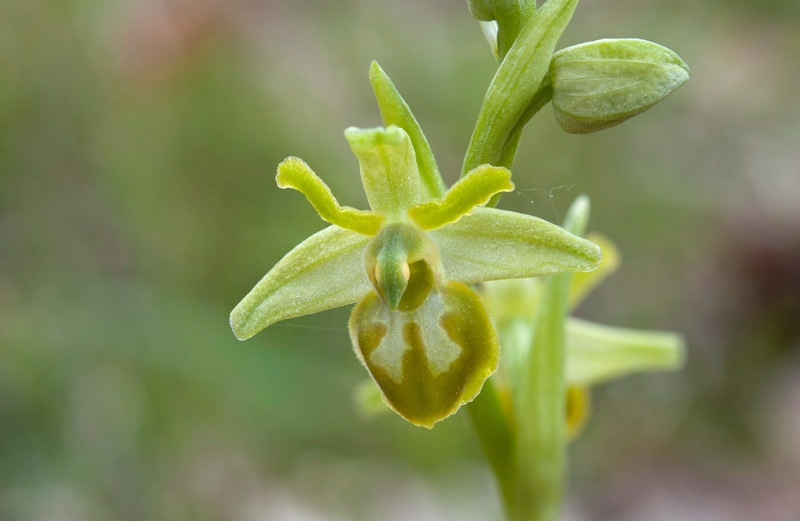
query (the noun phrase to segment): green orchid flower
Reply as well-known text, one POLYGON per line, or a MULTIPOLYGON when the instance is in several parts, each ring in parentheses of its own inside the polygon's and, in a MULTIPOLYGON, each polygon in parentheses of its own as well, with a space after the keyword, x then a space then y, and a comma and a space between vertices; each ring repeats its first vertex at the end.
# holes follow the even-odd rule
POLYGON ((466 284, 489 280, 541 276, 567 271, 589 271, 598 265, 601 253, 597 246, 537 217, 481 206, 497 193, 514 189, 508 169, 483 165, 472 170, 439 198, 423 198, 415 151, 408 133, 396 125, 385 128, 349 129, 344 133, 360 163, 361 177, 372 211, 341 207, 326 185, 301 159, 289 157, 279 165, 276 179, 279 187, 296 189, 304 194, 323 220, 332 225, 306 239, 275 265, 231 313, 230 322, 236 337, 244 340, 277 321, 356 303, 348 326, 356 354, 380 388, 386 404, 415 425, 430 427, 476 397, 484 382, 497 368, 499 357, 498 335, 478 295, 466 284))
MULTIPOLYGON (((632 374, 641 372, 675 370, 682 365, 684 358, 684 339, 674 332, 637 330, 603 325, 570 316, 565 320, 565 335, 566 431, 570 439, 576 438, 589 418, 591 402, 591 387, 632 374)), ((534 327, 540 310, 544 287, 539 279, 490 282, 481 286, 481 296, 506 346, 529 346, 533 343, 534 327)), ((567 301, 569 311, 574 311, 596 287, 620 267, 620 255, 613 242, 603 235, 591 234, 587 238, 602 249, 602 261, 597 269, 591 272, 573 274, 570 281, 567 301)), ((497 383, 498 394, 509 417, 513 417, 512 397, 514 382, 520 379, 515 373, 520 370, 525 349, 509 349, 502 368, 493 378, 497 383)))

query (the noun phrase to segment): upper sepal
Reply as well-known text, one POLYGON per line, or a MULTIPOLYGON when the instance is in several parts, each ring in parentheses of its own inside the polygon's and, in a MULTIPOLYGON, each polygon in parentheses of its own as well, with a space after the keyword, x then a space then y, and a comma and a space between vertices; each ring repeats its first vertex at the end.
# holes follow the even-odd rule
POLYGON ((477 294, 466 285, 455 281, 449 281, 433 290, 421 305, 411 312, 392 311, 376 293, 367 294, 354 308, 349 324, 351 339, 357 355, 380 388, 385 402, 400 415, 416 425, 432 428, 435 423, 455 413, 461 405, 470 401, 479 393, 485 380, 496 370, 499 359, 499 345, 494 327, 477 294))
POLYGON ((494 54, 501 61, 511 45, 513 45, 524 25, 536 11, 536 0, 468 0, 468 5, 471 15, 484 26, 491 23, 495 27, 493 39, 487 38, 492 46, 494 54))
POLYGON ((354 303, 372 288, 364 270, 364 252, 370 237, 334 226, 330 226, 311 236, 288 253, 267 273, 233 310, 230 316, 231 328, 238 339, 245 340, 271 324, 286 319, 354 303))
POLYGON ((420 177, 422 194, 424 199, 441 197, 445 191, 445 186, 440 174, 435 158, 428 142, 420 126, 406 102, 400 94, 389 77, 375 60, 370 66, 369 77, 385 126, 395 125, 406 131, 413 145, 420 177))

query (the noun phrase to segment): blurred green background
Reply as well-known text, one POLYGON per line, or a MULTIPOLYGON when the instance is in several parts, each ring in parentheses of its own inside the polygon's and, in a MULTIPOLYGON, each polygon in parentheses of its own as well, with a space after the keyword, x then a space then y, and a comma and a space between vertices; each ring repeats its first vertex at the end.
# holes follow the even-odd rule
MULTIPOLYGON (((499 504, 468 422, 462 413, 426 432, 392 415, 363 419, 353 405, 352 388, 367 376, 353 355, 346 332, 347 308, 275 325, 244 344, 235 340, 227 323, 230 309, 283 254, 323 224, 299 194, 280 191, 274 184, 275 167, 286 155, 301 155, 345 203, 365 208, 355 160, 341 134, 345 126, 376 126, 380 121, 367 78, 369 60, 378 59, 407 99, 428 135, 448 183, 454 182, 485 90, 496 66, 462 0, 431 2, 270 0, 9 0, 0 5, 0 520, 499 520, 499 504)), ((688 337, 688 366, 679 373, 631 377, 595 390, 593 419, 573 448, 567 520, 797 521, 800 517, 800 133, 799 2, 583 0, 559 47, 603 37, 642 37, 673 48, 693 69, 693 79, 657 107, 621 126, 585 137, 564 134, 546 107, 526 131, 515 171, 518 192, 506 196, 500 205, 558 222, 575 195, 589 193, 594 204, 590 229, 613 237, 623 254, 623 266, 578 312, 585 318, 626 327, 679 330, 688 337)))

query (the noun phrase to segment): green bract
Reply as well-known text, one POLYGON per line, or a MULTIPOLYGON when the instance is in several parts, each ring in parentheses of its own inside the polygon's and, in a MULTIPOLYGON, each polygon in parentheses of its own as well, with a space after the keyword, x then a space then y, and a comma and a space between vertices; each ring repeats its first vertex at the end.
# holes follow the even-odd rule
POLYGON ((569 47, 554 54, 550 67, 550 76, 553 92, 552 102, 557 121, 564 130, 573 133, 589 133, 616 125, 650 108, 684 83, 689 77, 689 68, 676 53, 660 45, 640 39, 605 39, 569 47))
MULTIPOLYGON (((462 169, 462 175, 482 163, 510 165, 510 161, 502 156, 506 154, 504 149, 510 142, 512 150, 507 154, 514 155, 521 130, 520 123, 524 124, 550 97, 537 95, 547 74, 552 54, 577 5, 578 0, 550 0, 529 17, 517 17, 518 21, 526 20, 507 53, 503 53, 498 39, 499 54, 504 57, 488 89, 476 123, 462 169)), ((481 2, 481 4, 507 4, 513 2, 481 2)), ((478 6, 477 13, 486 15, 485 8, 478 6)), ((502 38, 502 23, 498 20, 500 28, 498 38, 502 38)), ((494 15, 498 15, 498 5, 494 5, 494 15)), ((476 6, 471 4, 474 14, 476 6)))
POLYGON ((463 404, 473 399, 499 363, 498 336, 478 295, 466 283, 507 278, 532 277, 570 271, 587 271, 596 268, 602 254, 597 246, 539 218, 480 206, 497 193, 513 189, 508 169, 483 165, 472 170, 439 198, 422 195, 436 190, 436 180, 424 188, 411 136, 399 126, 391 125, 385 128, 349 129, 344 133, 360 163, 361 178, 372 211, 364 211, 340 206, 323 181, 299 158, 289 157, 278 166, 277 185, 301 191, 330 226, 308 238, 277 263, 231 313, 231 326, 238 339, 245 339, 277 321, 357 302, 348 325, 355 352, 381 390, 384 402, 412 423, 428 427, 455 412, 463 404))
POLYGON ((495 28, 493 38, 493 50, 498 58, 502 59, 517 37, 524 24, 533 14, 536 10, 536 2, 529 0, 468 0, 468 6, 472 16, 483 23, 493 22, 495 28))

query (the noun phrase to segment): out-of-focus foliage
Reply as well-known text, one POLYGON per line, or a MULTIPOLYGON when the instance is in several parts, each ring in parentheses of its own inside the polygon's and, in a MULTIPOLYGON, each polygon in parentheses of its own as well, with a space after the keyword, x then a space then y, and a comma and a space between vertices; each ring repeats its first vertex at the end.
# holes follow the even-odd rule
MULTIPOLYGON (((342 129, 380 124, 367 76, 370 60, 378 59, 407 99, 429 139, 447 183, 454 182, 485 90, 496 64, 463 2, 147 0, 143 1, 13 0, 0 7, 0 444, 0 519, 378 519, 487 519, 497 507, 479 471, 478 448, 460 414, 427 433, 390 416, 366 421, 351 409, 350 393, 363 374, 350 350, 344 309, 277 326, 242 345, 231 335, 226 318, 233 305, 291 246, 323 226, 300 197, 289 198, 274 186, 275 167, 286 155, 302 155, 347 205, 367 207, 342 129)), ((682 374, 629 378, 594 393, 592 420, 573 449, 572 511, 575 519, 786 519, 800 511, 792 485, 800 481, 800 319, 800 153, 798 2, 745 2, 586 2, 581 3, 560 47, 617 34, 650 39, 670 47, 692 66, 693 78, 664 104, 614 129, 587 136, 567 136, 544 110, 523 139, 513 178, 518 188, 501 205, 558 222, 575 193, 589 193, 593 202, 592 226, 614 239, 625 258, 624 266, 587 301, 581 316, 626 327, 680 330, 688 335, 688 367, 682 374)))

